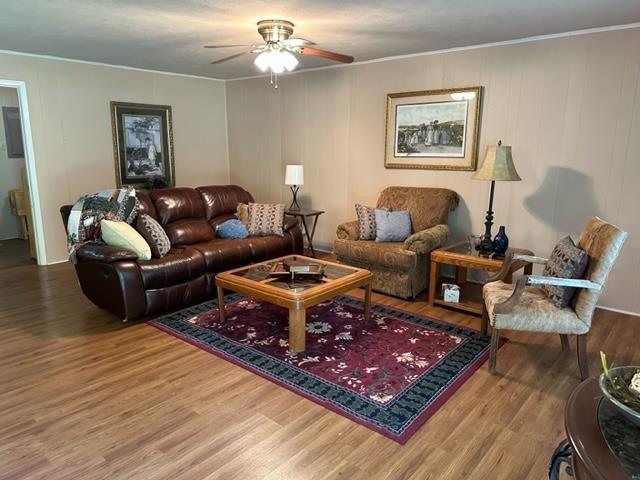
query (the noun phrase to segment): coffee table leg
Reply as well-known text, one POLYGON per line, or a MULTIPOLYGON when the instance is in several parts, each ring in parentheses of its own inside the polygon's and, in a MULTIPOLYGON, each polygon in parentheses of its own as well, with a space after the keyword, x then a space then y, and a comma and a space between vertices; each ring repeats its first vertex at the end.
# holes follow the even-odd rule
POLYGON ((372 288, 372 282, 369 282, 365 287, 364 310, 364 317, 365 321, 368 321, 370 317, 371 298, 372 288))
POLYGON ((224 295, 224 290, 221 286, 217 286, 217 291, 218 303, 219 313, 220 323, 223 323, 225 320, 225 316, 224 295))
POLYGON ((294 353, 303 352, 306 348, 305 342, 306 336, 306 308, 289 308, 289 350, 294 353))

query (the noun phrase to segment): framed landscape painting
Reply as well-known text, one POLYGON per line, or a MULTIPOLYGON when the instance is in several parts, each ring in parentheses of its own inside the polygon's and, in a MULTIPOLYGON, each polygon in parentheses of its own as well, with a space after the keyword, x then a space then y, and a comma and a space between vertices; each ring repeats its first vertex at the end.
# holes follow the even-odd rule
POLYGON ((174 171, 174 160, 171 106, 137 104, 111 101, 111 107, 112 127, 117 187, 130 186, 141 188, 148 188, 151 184, 171 186, 175 186, 174 171))
POLYGON ((385 145, 385 168, 468 170, 476 170, 482 87, 469 87, 465 88, 387 94, 387 111, 385 145))

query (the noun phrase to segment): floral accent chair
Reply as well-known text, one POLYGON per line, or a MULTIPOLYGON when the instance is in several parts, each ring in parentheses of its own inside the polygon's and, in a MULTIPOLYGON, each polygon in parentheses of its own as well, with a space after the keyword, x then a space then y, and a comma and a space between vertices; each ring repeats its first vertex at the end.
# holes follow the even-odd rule
POLYGON ((444 245, 451 233, 447 223, 448 214, 457 208, 459 201, 457 193, 449 189, 393 186, 383 190, 378 198, 377 207, 390 209, 392 211, 409 210, 413 233, 403 242, 377 242, 370 240, 359 240, 358 221, 345 222, 337 227, 337 238, 334 243, 334 250, 339 262, 370 270, 373 275, 373 290, 402 298, 414 298, 427 287, 429 255, 432 250, 444 245))
POLYGON ((560 334, 562 349, 566 351, 569 347, 569 335, 577 335, 577 355, 581 378, 586 379, 589 375, 587 357, 587 335, 590 329, 595 308, 610 271, 628 234, 619 228, 595 216, 586 222, 576 246, 587 253, 589 259, 583 278, 571 279, 532 275, 521 276, 515 285, 504 283, 504 279, 509 271, 510 263, 516 260, 526 260, 534 263, 547 264, 547 259, 507 252, 503 268, 483 286, 484 305, 482 323, 482 332, 487 333, 488 322, 492 325, 492 332, 489 369, 492 374, 496 372, 496 359, 499 340, 499 331, 503 329, 560 334), (555 285, 565 287, 574 287, 578 289, 569 306, 562 308, 556 307, 540 286, 555 285))

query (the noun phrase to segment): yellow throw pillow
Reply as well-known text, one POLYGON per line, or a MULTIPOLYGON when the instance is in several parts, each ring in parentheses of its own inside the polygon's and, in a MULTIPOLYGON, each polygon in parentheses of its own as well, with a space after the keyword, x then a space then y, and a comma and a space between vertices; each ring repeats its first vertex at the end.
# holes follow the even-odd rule
POLYGON ((137 255, 140 260, 151 260, 151 251, 150 247, 143 237, 130 225, 125 222, 119 221, 101 220, 100 224, 102 239, 108 245, 124 248, 132 251, 137 255))

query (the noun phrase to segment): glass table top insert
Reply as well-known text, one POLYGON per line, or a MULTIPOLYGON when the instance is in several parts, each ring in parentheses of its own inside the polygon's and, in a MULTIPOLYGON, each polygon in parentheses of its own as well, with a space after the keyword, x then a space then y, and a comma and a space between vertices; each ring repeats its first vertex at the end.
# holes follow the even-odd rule
MULTIPOLYGON (((344 277, 357 272, 357 270, 346 266, 329 263, 319 262, 305 258, 301 259, 312 265, 320 265, 324 267, 323 273, 322 277, 318 276, 310 276, 302 274, 297 274, 292 277, 285 275, 274 276, 270 275, 275 264, 282 263, 282 260, 276 260, 248 266, 232 273, 234 275, 258 282, 267 284, 274 287, 294 292, 300 292, 344 277)), ((289 258, 298 258, 294 256, 289 258)))

